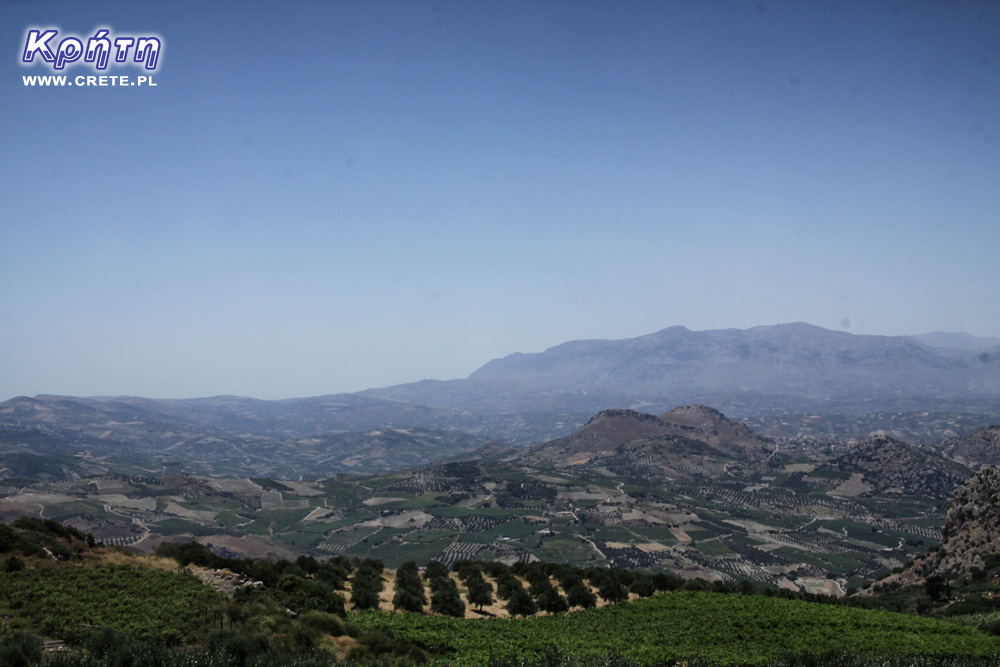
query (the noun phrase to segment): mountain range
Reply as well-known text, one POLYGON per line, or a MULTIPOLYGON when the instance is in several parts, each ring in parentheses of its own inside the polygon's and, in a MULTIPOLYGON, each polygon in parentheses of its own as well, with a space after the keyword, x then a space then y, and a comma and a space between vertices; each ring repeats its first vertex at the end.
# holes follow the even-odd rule
MULTIPOLYGON (((628 340, 573 340, 537 353, 516 353, 489 362, 463 380, 427 381, 359 392, 366 396, 487 413, 533 410, 545 411, 590 412, 615 406, 646 410, 688 403, 710 403, 732 413, 734 404, 742 405, 738 412, 778 410, 814 411, 820 408, 861 406, 866 402, 917 399, 926 407, 953 398, 1000 399, 1000 345, 972 350, 935 347, 912 337, 857 335, 798 323, 740 329, 692 331, 680 325, 628 340)), ((973 339, 988 344, 992 339, 973 339)))
MULTIPOLYGON (((27 472, 43 463, 31 457, 41 454, 75 454, 51 471, 53 475, 85 475, 110 459, 173 469, 184 464, 202 473, 297 477, 352 472, 364 474, 423 465, 465 454, 492 440, 519 447, 567 438, 602 410, 628 410, 657 415, 674 429, 654 437, 689 438, 682 415, 671 411, 676 405, 709 404, 741 419, 756 415, 828 415, 931 412, 981 416, 960 422, 978 427, 1000 412, 1000 347, 987 347, 993 340, 935 334, 922 337, 858 336, 801 323, 697 332, 678 326, 632 339, 572 341, 535 354, 517 353, 489 362, 463 380, 431 380, 353 393, 270 401, 230 396, 174 400, 127 397, 80 398, 55 396, 19 397, 0 403, 0 454, 9 474, 27 472), (954 340, 954 348, 933 347, 954 340)), ((935 432, 945 433, 959 423, 944 417, 935 432)), ((727 442, 709 442, 731 456, 727 442)))

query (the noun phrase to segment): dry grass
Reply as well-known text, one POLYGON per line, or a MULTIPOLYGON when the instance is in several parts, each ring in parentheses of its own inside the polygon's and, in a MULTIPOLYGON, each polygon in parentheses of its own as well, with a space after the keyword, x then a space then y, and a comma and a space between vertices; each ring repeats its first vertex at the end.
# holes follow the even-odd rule
POLYGON ((89 565, 128 565, 151 568, 163 571, 176 571, 180 568, 174 559, 147 554, 138 554, 112 548, 96 548, 84 552, 81 556, 83 563, 89 565))

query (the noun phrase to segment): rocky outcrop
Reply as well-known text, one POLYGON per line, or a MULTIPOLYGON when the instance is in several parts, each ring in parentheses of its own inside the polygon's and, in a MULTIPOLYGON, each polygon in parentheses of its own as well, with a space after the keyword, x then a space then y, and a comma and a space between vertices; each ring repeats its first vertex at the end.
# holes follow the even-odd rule
POLYGON ((958 488, 948 500, 948 517, 943 532, 943 542, 938 551, 932 555, 932 564, 935 569, 944 571, 951 570, 963 572, 975 567, 983 567, 986 557, 1000 552, 1000 542, 997 538, 1000 533, 1000 467, 990 466, 981 469, 958 488))
POLYGON ((990 466, 979 470, 956 489, 947 502, 947 520, 943 532, 943 540, 940 545, 902 571, 885 578, 876 585, 875 590, 897 584, 904 587, 924 584, 933 578, 943 582, 954 581, 969 574, 976 568, 982 569, 988 567, 988 562, 1000 554, 1000 541, 996 537, 1000 532, 1000 467, 990 466))
POLYGON ((182 570, 187 573, 194 574, 204 583, 219 591, 231 596, 237 590, 247 587, 258 587, 264 585, 259 581, 253 581, 241 573, 233 572, 227 569, 204 569, 189 566, 182 570))

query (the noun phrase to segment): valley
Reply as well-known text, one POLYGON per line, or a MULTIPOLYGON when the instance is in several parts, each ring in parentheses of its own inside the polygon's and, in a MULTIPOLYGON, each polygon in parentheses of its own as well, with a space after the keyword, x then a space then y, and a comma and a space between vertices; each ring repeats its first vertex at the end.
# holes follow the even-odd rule
POLYGON ((672 571, 683 576, 841 595, 912 560, 940 542, 947 496, 980 466, 1000 462, 996 424, 999 411, 997 350, 945 348, 950 338, 866 337, 795 323, 738 330, 692 331, 678 326, 628 340, 571 341, 536 354, 514 354, 489 362, 463 380, 426 381, 345 394, 267 401, 231 396, 172 400, 131 397, 22 396, 0 403, 0 517, 37 516, 70 524, 108 544, 148 553, 165 541, 198 540, 224 554, 268 559, 345 556, 378 558, 391 567, 409 560, 547 561, 672 571))
MULTIPOLYGON (((196 539, 225 554, 261 558, 293 558, 298 555, 373 557, 392 567, 406 561, 486 559, 509 562, 537 560, 670 571, 686 576, 733 582, 743 580, 789 589, 838 595, 903 564, 938 543, 944 519, 942 491, 964 480, 961 467, 950 477, 945 469, 911 478, 894 478, 883 462, 859 460, 848 451, 820 453, 766 446, 754 460, 742 460, 696 440, 673 435, 628 441, 600 455, 565 458, 565 442, 505 454, 498 460, 471 460, 373 476, 347 476, 301 481, 183 475, 152 475, 138 467, 95 477, 39 483, 5 483, 0 500, 0 516, 41 515, 90 533, 103 542, 147 553, 166 540, 196 539), (546 447, 556 449, 555 458, 545 457, 546 447)), ((621 433, 640 416, 614 414, 595 417, 596 422, 619 421, 611 430, 621 433)), ((923 450, 899 443, 915 460, 927 455, 923 450)))

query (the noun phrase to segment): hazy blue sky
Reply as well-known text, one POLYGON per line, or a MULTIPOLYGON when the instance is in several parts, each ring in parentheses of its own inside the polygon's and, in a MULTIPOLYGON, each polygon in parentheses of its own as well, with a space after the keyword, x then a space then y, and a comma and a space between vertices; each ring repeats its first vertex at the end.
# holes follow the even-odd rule
MULTIPOLYGON (((5 1, 0 6, 0 398, 41 393, 191 397, 226 393, 272 398, 350 391, 428 378, 462 378, 493 357, 541 350, 572 338, 629 338, 679 324, 698 330, 800 321, 860 333, 895 335, 941 330, 1000 336, 1000 2, 980 2, 548 2, 442 0, 394 2, 5 1), (103 25, 118 34, 159 35, 164 44, 152 87, 28 87, 22 76, 54 74, 48 64, 21 65, 26 30, 49 26, 87 38, 103 25)), ((109 74, 145 75, 138 66, 111 67, 109 74)), ((64 69, 70 77, 95 73, 76 63, 64 69)))

